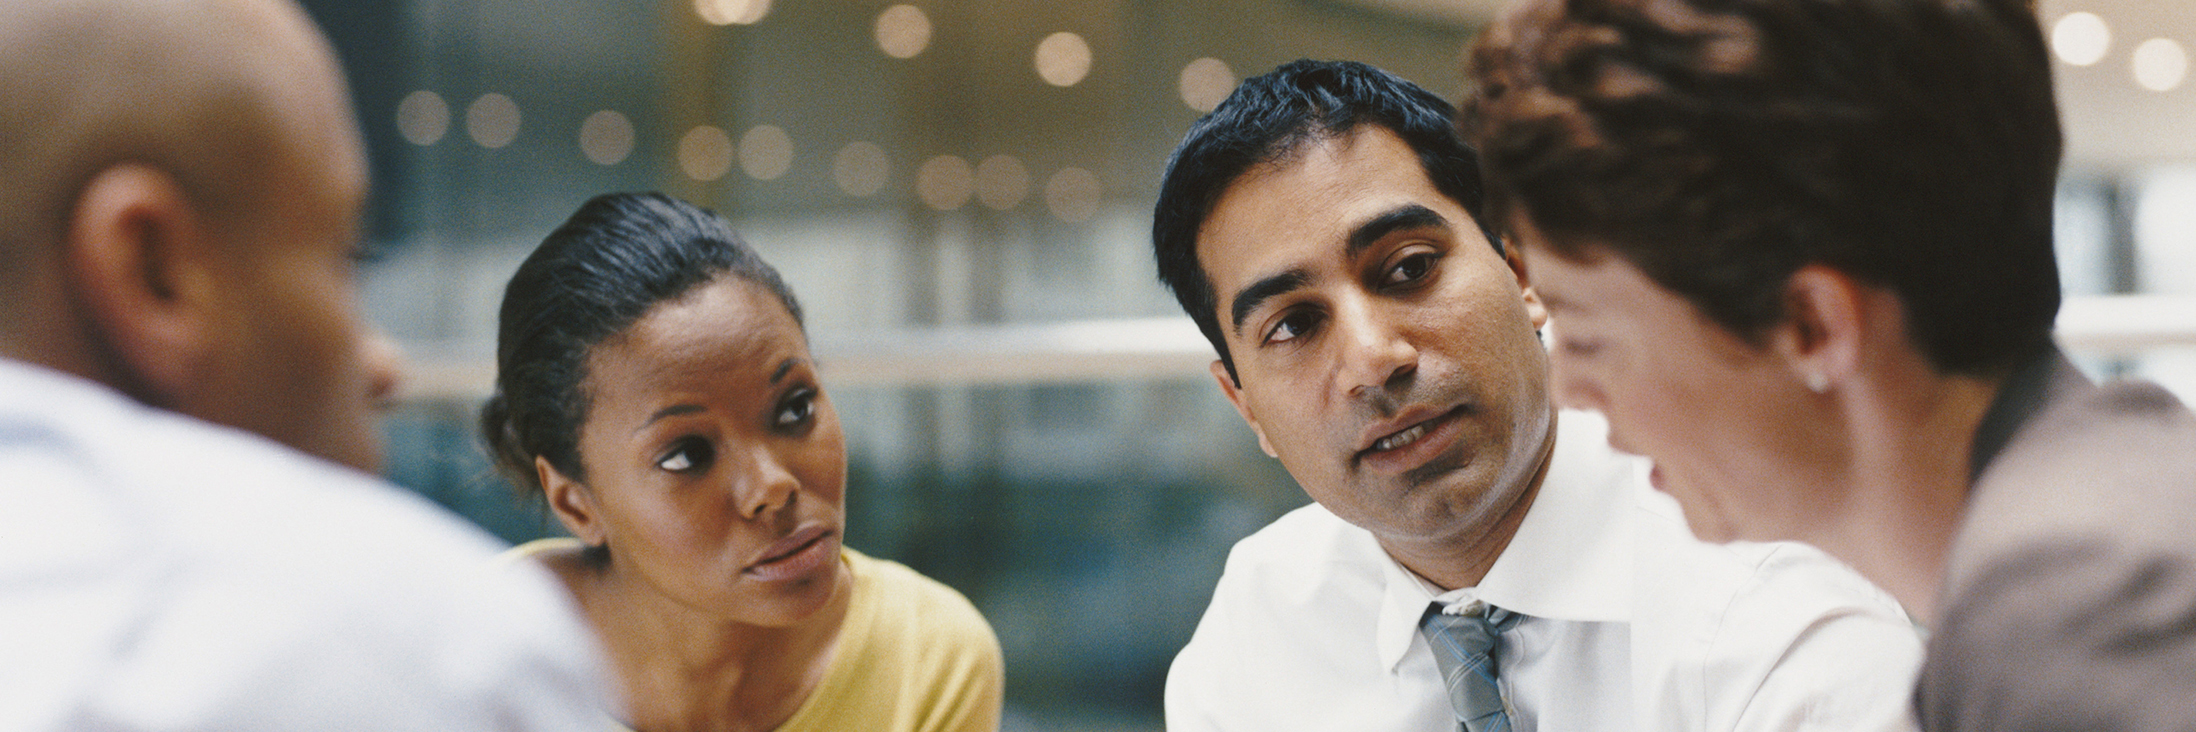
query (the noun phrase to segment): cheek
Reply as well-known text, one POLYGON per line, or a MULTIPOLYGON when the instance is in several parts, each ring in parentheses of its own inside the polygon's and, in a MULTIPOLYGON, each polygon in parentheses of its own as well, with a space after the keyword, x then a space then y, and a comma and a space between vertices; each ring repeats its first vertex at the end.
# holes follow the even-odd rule
POLYGON ((805 442, 788 458, 794 466, 803 489, 825 499, 834 504, 843 505, 847 461, 844 437, 835 414, 827 411, 819 422, 814 438, 805 442))
POLYGON ((843 452, 817 449, 799 458, 798 477, 803 490, 836 505, 843 505, 846 470, 843 452))
POLYGON ((648 501, 631 504, 611 517, 616 526, 612 537, 613 551, 622 548, 634 553, 644 562, 675 567, 708 567, 727 549, 727 537, 736 531, 736 512, 728 503, 711 495, 706 506, 702 502, 648 501))
POLYGON ((1633 435, 1656 460, 1684 464, 1697 473, 1686 477, 1695 492, 1706 492, 1715 487, 1716 476, 1727 470, 1728 456, 1735 450, 1742 450, 1762 435, 1764 426, 1759 420, 1760 396, 1742 375, 1695 367, 1689 370, 1659 373, 1659 378, 1634 391, 1638 402, 1627 425, 1633 435))
POLYGON ((689 525, 688 514, 698 514, 700 506, 689 506, 665 497, 663 491, 654 488, 602 481, 598 479, 594 486, 597 506, 603 520, 617 529, 616 533, 629 538, 639 538, 652 543, 675 542, 681 527, 689 525))
POLYGON ((260 306, 282 320, 274 325, 284 331, 282 347, 298 362, 311 364, 312 372, 329 382, 325 388, 340 392, 329 397, 362 402, 367 399, 365 344, 363 330, 353 307, 347 280, 336 280, 331 273, 318 278, 302 278, 282 286, 281 303, 265 303, 260 306))
POLYGON ((583 433, 581 449, 599 519, 610 527, 613 544, 646 545, 662 550, 675 550, 722 530, 720 518, 735 515, 725 491, 710 488, 724 479, 721 474, 708 477, 709 485, 680 484, 665 480, 660 472, 628 463, 604 461, 599 450, 592 450, 583 433))
POLYGON ((1575 362, 1565 378, 1571 388, 1591 391, 1599 409, 1623 437, 1629 450, 1666 460, 1670 449, 1693 443, 1694 424, 1702 415, 1703 406, 1697 377, 1669 362, 1652 358, 1611 358, 1605 362, 1588 365, 1575 362))
POLYGON ((1258 418, 1261 430, 1282 461, 1293 468, 1307 466, 1316 462, 1299 459, 1302 454, 1317 449, 1331 439, 1318 429, 1323 426, 1338 426, 1344 423, 1340 415, 1330 415, 1337 418, 1323 418, 1320 411, 1327 405, 1321 397, 1326 391, 1285 387, 1281 389, 1266 389, 1263 395, 1271 398, 1252 400, 1252 413, 1258 418), (1286 396, 1297 396, 1301 398, 1290 399, 1286 396))

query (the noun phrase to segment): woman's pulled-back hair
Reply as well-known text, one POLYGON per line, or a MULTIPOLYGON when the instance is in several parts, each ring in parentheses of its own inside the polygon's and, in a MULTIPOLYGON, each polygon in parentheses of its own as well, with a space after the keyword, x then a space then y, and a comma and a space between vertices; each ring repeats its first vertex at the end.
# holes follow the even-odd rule
POLYGON ((710 211, 658 193, 617 193, 598 196, 586 202, 521 264, 508 285, 500 308, 495 391, 481 410, 481 431, 492 459, 523 493, 540 494, 542 487, 534 462, 537 456, 576 481, 585 476, 577 451, 578 433, 590 406, 585 384, 587 361, 595 345, 625 330, 657 306, 730 274, 760 285, 776 296, 798 324, 803 316, 794 296, 775 270, 734 233, 727 221, 710 211))

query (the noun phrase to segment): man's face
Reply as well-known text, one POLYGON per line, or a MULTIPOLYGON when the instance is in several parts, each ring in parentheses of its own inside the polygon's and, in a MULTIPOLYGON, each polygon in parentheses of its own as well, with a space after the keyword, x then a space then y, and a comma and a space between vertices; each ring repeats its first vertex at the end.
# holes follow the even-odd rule
POLYGON ((1546 356, 1534 332, 1545 317, 1514 259, 1498 255, 1463 207, 1436 190, 1409 146, 1385 128, 1366 126, 1344 136, 1310 144, 1298 154, 1249 171, 1223 194, 1198 234, 1197 255, 1215 290, 1219 319, 1240 380, 1238 388, 1215 366, 1215 376, 1262 441, 1313 498, 1352 524, 1368 529, 1394 551, 1401 545, 1453 545, 1484 533, 1527 494, 1551 444, 1551 411, 1546 390, 1546 356))
POLYGON ((357 312, 353 264, 354 245, 365 187, 364 156, 331 58, 325 59, 320 88, 293 90, 287 159, 268 162, 260 197, 219 226, 227 255, 218 270, 223 298, 215 310, 216 347, 204 397, 193 407, 194 416, 256 432, 303 451, 368 471, 378 470, 382 453, 374 408, 386 390, 369 362, 371 346, 357 312))
POLYGON ((1686 300, 1653 282, 1635 266, 1603 250, 1582 261, 1555 254, 1539 243, 1544 236, 1522 217, 1511 226, 1553 318, 1553 391, 1563 406, 1601 411, 1608 417, 1612 447, 1654 459, 1653 484, 1679 500, 1696 535, 1711 541, 1802 538, 1832 510, 1834 478, 1795 479, 1811 452, 1820 454, 1837 440, 1807 431, 1822 425, 1792 416, 1808 412, 1803 400, 1816 396, 1799 387, 1789 368, 1769 350, 1753 346, 1709 320, 1686 300))

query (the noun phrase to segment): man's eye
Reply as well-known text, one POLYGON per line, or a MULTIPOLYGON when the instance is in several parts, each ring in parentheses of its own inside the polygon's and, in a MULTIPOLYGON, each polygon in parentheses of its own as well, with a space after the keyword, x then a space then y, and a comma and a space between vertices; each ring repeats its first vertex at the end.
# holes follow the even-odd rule
POLYGON ((809 421, 814 416, 816 393, 812 390, 805 389, 791 394, 780 407, 775 416, 775 425, 781 429, 797 427, 809 421))
POLYGON ((699 440, 686 440, 657 460, 657 467, 670 472, 690 472, 704 467, 712 456, 712 451, 708 444, 699 440))
POLYGON ((1274 326, 1265 339, 1267 343, 1280 343, 1292 341, 1307 335, 1317 326, 1318 318, 1316 311, 1300 310, 1285 316, 1274 326))
POLYGON ((1388 269, 1384 276, 1384 284, 1391 285, 1405 284, 1417 281, 1426 276, 1438 258, 1436 254, 1429 252, 1421 252, 1403 258, 1388 269))

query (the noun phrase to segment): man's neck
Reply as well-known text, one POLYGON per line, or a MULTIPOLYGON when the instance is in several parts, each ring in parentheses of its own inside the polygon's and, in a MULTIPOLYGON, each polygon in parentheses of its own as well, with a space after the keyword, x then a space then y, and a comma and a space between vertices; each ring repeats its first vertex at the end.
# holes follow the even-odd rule
POLYGON ((31 270, 13 274, 8 283, 21 289, 8 293, 10 302, 0 307, 0 357, 22 362, 113 386, 118 379, 95 356, 88 315, 58 279, 57 269, 38 259, 31 270))

